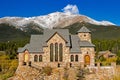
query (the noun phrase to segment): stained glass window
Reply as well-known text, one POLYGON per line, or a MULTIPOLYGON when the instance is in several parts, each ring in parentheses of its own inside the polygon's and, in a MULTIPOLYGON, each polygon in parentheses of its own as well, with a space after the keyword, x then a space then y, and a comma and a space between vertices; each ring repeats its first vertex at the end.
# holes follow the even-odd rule
POLYGON ((62 62, 63 58, 63 46, 61 42, 59 45, 59 61, 62 62))
POLYGON ((55 43, 55 61, 58 61, 58 43, 55 43))
POLYGON ((50 61, 53 62, 53 43, 51 43, 50 46, 50 61))
POLYGON ((34 62, 37 62, 38 60, 38 56, 36 54, 34 57, 34 62))

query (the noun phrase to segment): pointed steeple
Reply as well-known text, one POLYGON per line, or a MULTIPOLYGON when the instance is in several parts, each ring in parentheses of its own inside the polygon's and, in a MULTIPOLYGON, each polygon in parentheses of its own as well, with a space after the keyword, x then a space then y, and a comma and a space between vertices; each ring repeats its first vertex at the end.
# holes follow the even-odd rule
POLYGON ((76 32, 80 33, 90 33, 91 31, 84 26, 78 31, 76 32))

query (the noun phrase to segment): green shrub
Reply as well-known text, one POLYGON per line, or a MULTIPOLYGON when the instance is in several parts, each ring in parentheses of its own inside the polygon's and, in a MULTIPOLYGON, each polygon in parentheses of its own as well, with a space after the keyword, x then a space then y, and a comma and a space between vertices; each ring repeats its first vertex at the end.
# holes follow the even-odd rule
POLYGON ((10 77, 14 75, 12 74, 14 73, 8 72, 4 74, 0 74, 0 80, 5 80, 10 77))
POLYGON ((0 56, 0 80, 5 80, 10 77, 13 76, 17 68, 18 64, 18 60, 14 59, 13 60, 9 59, 9 56, 7 55, 4 55, 0 56))

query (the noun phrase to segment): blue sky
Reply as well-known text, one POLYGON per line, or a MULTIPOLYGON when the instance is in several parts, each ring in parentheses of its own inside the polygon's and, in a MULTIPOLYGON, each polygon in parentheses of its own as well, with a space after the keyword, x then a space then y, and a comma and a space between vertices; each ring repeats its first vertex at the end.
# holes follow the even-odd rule
POLYGON ((120 0, 0 0, 0 17, 10 16, 27 17, 37 16, 44 15, 54 12, 58 11, 62 12, 64 10, 61 10, 69 4, 71 5, 75 5, 77 6, 79 10, 79 14, 82 14, 90 17, 94 19, 99 21, 103 20, 107 20, 112 22, 118 25, 120 25, 120 0))

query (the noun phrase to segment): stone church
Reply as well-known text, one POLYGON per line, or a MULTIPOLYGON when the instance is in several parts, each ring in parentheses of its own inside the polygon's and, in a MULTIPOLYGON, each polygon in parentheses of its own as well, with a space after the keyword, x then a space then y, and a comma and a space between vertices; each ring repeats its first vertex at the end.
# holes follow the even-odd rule
POLYGON ((43 34, 41 35, 31 35, 30 42, 23 47, 18 49, 19 60, 19 64, 20 66, 25 65, 34 65, 32 64, 43 67, 45 66, 58 67, 63 67, 67 66, 71 67, 84 65, 82 66, 94 66, 94 59, 95 53, 94 49, 95 45, 92 44, 91 39, 91 31, 89 30, 84 26, 79 30, 78 31, 76 35, 72 35, 70 34, 68 29, 45 29, 43 34))

